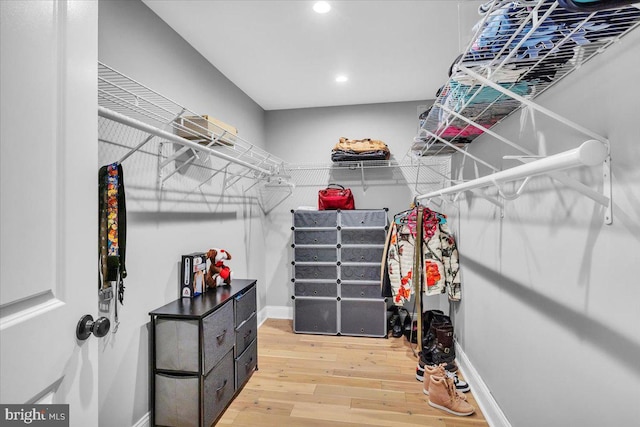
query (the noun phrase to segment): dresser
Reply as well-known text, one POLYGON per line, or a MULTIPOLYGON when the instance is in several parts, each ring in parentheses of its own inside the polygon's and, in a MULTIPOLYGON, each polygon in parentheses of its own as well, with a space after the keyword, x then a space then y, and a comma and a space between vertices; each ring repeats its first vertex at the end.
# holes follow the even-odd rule
POLYGON ((292 246, 293 318, 294 332, 323 334, 382 337, 387 337, 387 300, 381 296, 380 284, 382 259, 388 226, 387 209, 371 210, 340 210, 326 211, 292 210, 292 246))
POLYGON ((151 363, 152 425, 159 426, 192 427, 209 427, 214 423, 257 368, 256 280, 233 279, 230 286, 221 286, 193 298, 181 298, 150 312, 151 320, 151 363))

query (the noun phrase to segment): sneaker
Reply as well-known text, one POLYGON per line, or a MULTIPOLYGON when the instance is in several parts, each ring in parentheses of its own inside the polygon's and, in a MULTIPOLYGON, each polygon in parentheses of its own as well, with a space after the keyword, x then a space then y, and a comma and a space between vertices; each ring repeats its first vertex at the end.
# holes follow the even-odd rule
POLYGON ((456 391, 453 379, 446 376, 437 376, 435 375, 430 377, 429 390, 429 405, 436 408, 458 416, 467 416, 475 413, 475 408, 460 396, 460 394, 456 391))
POLYGON ((424 382, 423 389, 424 394, 428 396, 429 379, 432 375, 441 376, 446 376, 449 378, 453 379, 457 392, 464 393, 471 391, 468 383, 458 378, 456 374, 445 370, 445 364, 435 365, 421 365, 422 360, 419 360, 416 370, 416 379, 424 382))

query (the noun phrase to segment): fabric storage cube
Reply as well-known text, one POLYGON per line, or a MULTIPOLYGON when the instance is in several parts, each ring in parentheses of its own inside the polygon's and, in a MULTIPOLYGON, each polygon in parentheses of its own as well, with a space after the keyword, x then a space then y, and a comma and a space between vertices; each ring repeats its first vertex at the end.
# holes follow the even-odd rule
POLYGON ((347 335, 377 336, 381 337, 385 337, 387 333, 386 303, 384 299, 376 300, 357 300, 341 299, 341 333, 347 335))
POLYGON ((235 321, 236 325, 240 325, 246 320, 251 317, 251 315, 255 313, 257 308, 256 305, 256 288, 252 287, 250 290, 243 294, 239 295, 235 298, 234 311, 235 309, 235 321))
POLYGON ((294 242, 296 245, 303 244, 337 244, 337 229, 332 230, 297 230, 294 235, 294 242))
POLYGON ((387 215, 385 210, 353 210, 351 211, 341 211, 341 215, 340 218, 342 227, 385 227, 387 224, 387 215))
MULTIPOLYGON (((235 331, 233 313, 233 304, 225 304, 224 306, 203 319, 204 374, 209 372, 228 351, 233 348, 235 341, 235 331)), ((191 342, 191 347, 195 344, 191 342)))
POLYGON ((199 393, 199 376, 183 376, 160 373, 155 375, 155 404, 154 419, 156 425, 175 427, 199 427, 200 402, 199 393))
POLYGON ((324 281, 322 282, 309 282, 296 280, 294 286, 294 295, 297 296, 331 297, 337 297, 337 281, 329 282, 324 281))
POLYGON ((373 265, 351 264, 343 264, 340 266, 341 270, 341 276, 340 277, 342 281, 346 281, 351 280, 353 281, 360 280, 379 281, 380 279, 381 268, 379 264, 378 265, 372 264, 373 265))
POLYGON ((340 286, 342 298, 382 298, 380 283, 349 283, 343 282, 340 286))
POLYGON ((155 340, 156 368, 163 370, 170 370, 186 372, 198 372, 199 368, 199 322, 196 320, 188 320, 158 319, 155 328, 156 339, 155 340))
POLYGON ((337 211, 295 211, 293 215, 293 223, 294 227, 337 227, 337 211))
POLYGON ((296 298, 294 306, 294 316, 293 323, 295 332, 324 333, 337 334, 337 307, 338 301, 335 299, 313 298, 296 298))
POLYGON ((241 387, 246 381, 248 376, 255 370, 257 363, 257 341, 254 340, 239 357, 235 360, 235 374, 236 388, 241 387))
POLYGON ((320 247, 316 246, 308 247, 298 247, 300 246, 294 248, 294 260, 296 261, 309 262, 307 261, 316 262, 337 262, 337 249, 335 246, 329 247, 320 247))
POLYGON ((384 243, 386 238, 386 231, 384 228, 376 229, 341 229, 341 244, 377 244, 384 243))
POLYGON ((355 247, 353 246, 342 246, 341 251, 341 262, 374 262, 381 263, 384 250, 383 246, 355 247))
POLYGON ((335 264, 324 265, 302 264, 296 264, 294 267, 294 274, 296 278, 305 279, 337 279, 337 265, 335 264))
POLYGON ((250 344, 256 338, 257 334, 257 317, 254 313, 250 318, 237 328, 236 333, 236 346, 235 351, 237 355, 241 354, 250 344))
POLYGON ((203 396, 205 396, 204 407, 204 426, 211 426, 233 397, 235 392, 234 367, 234 362, 233 351, 229 351, 222 360, 204 379, 204 391, 203 396))

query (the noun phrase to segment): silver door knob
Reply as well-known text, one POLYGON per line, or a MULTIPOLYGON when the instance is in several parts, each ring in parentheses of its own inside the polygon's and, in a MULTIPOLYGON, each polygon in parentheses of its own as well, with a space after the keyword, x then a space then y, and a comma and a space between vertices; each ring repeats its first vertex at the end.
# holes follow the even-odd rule
POLYGON ((107 334, 110 328, 110 323, 109 319, 105 317, 101 317, 94 321, 93 317, 90 315, 84 315, 80 320, 77 325, 76 330, 76 337, 80 340, 85 340, 93 333, 97 338, 103 337, 107 334))

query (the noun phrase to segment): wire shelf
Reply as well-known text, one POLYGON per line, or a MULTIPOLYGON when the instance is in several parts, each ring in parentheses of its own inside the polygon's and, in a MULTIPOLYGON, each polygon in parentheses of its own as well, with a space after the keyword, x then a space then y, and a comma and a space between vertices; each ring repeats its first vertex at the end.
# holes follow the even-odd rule
MULTIPOLYGON (((202 147, 202 151, 213 156, 217 154, 229 161, 252 166, 264 175, 276 175, 285 162, 231 132, 210 119, 183 106, 104 64, 98 62, 98 105, 103 108, 144 123, 170 133, 179 138, 174 140, 184 145, 183 154, 196 143, 202 147)), ((193 149, 198 150, 197 146, 193 149)))
POLYGON ((466 50, 452 65, 449 79, 439 91, 435 103, 419 117, 419 131, 410 150, 415 157, 429 156, 459 151, 496 124, 524 106, 527 101, 535 98, 635 28, 640 25, 640 8, 629 6, 587 13, 566 10, 555 1, 495 1, 482 5, 483 19, 476 25, 474 37, 466 50))

